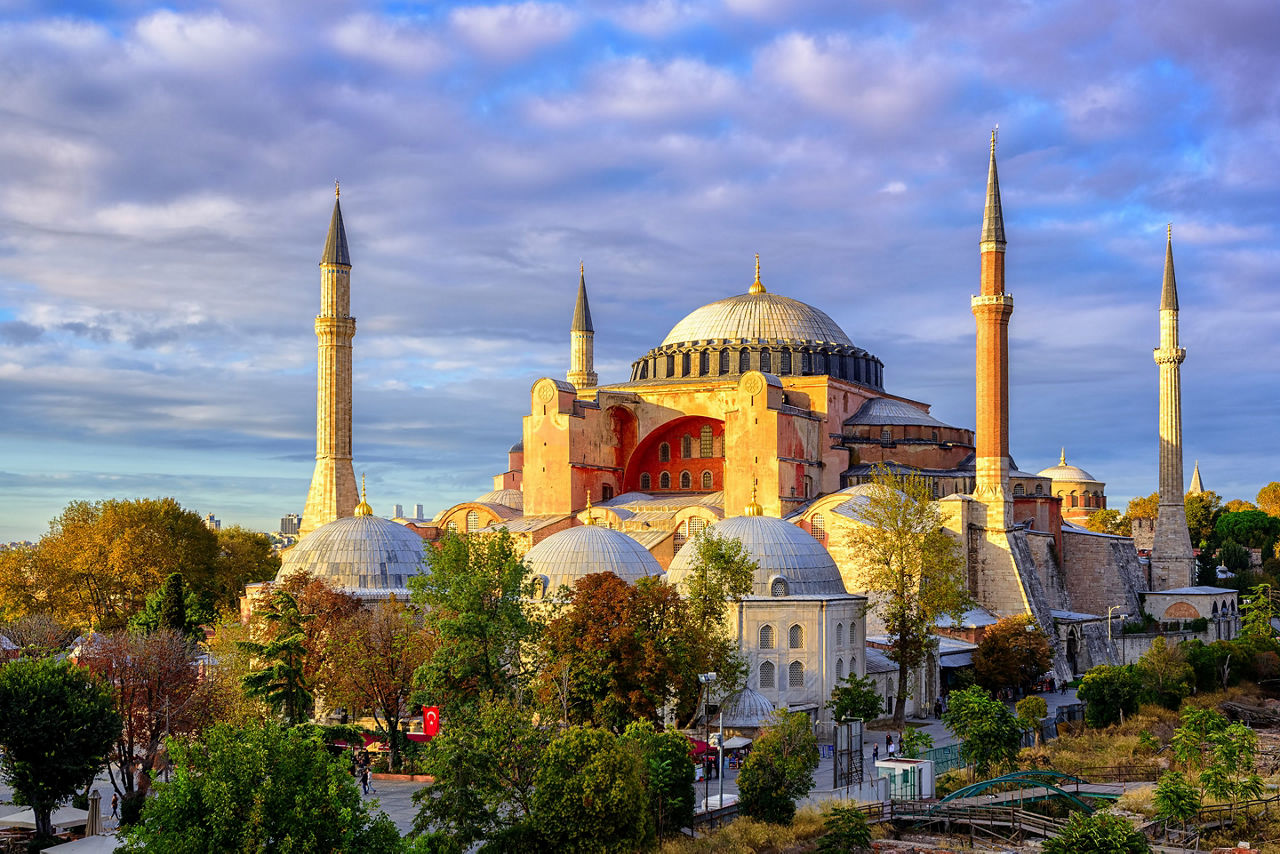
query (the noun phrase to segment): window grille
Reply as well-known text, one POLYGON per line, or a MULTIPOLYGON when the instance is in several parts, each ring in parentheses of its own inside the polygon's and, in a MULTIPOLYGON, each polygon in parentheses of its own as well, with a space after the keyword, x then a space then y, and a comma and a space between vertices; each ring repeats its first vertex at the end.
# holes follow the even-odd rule
POLYGON ((798 661, 794 661, 789 665, 788 683, 790 688, 803 688, 804 684, 804 666, 802 662, 798 661))
POLYGON ((774 629, 772 625, 765 625, 760 628, 759 633, 759 645, 761 649, 773 649, 775 642, 774 629))
POLYGON ((793 649, 799 649, 803 648, 803 628, 798 623, 789 628, 789 647, 793 649))
POLYGON ((766 661, 761 663, 759 671, 759 687, 762 689, 773 689, 775 686, 775 667, 772 662, 766 661))

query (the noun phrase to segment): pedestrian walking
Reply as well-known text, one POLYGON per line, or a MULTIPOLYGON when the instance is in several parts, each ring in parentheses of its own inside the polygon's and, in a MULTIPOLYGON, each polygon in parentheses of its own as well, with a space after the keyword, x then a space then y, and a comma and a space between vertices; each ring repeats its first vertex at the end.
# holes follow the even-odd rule
POLYGON ((369 771, 367 766, 361 766, 360 773, 360 781, 364 795, 368 795, 370 787, 370 778, 369 771))
POLYGON ((118 793, 113 793, 111 801, 111 815, 113 819, 119 819, 118 806, 119 808, 119 798, 118 793))
POLYGON ((879 757, 879 748, 878 744, 873 744, 872 757, 874 763, 878 761, 879 757))
POLYGON ((889 759, 895 758, 896 750, 896 746, 891 737, 888 742, 887 753, 889 759))
POLYGON ((893 744, 892 735, 886 732, 886 748, 890 748, 893 744))
POLYGON ((934 705, 934 716, 939 719, 941 719, 943 711, 942 701, 941 698, 936 698, 934 705))

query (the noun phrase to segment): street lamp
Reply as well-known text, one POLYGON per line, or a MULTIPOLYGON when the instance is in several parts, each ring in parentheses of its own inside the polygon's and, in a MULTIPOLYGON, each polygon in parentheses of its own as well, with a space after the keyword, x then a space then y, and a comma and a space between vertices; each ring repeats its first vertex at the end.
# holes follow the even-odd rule
MULTIPOLYGON (((1108 608, 1107 614, 1108 642, 1110 647, 1112 644, 1112 613, 1117 610, 1125 606, 1122 605, 1113 605, 1108 608)), ((1129 615, 1121 613, 1120 618, 1124 619, 1129 615)))
MULTIPOLYGON (((704 702, 704 731, 709 750, 710 749, 709 716, 710 686, 716 682, 718 677, 716 672, 699 674, 698 679, 705 691, 704 702)), ((708 812, 709 790, 709 778, 705 772, 705 762, 704 765, 704 813, 708 812)), ((721 792, 724 785, 721 781, 721 792)))

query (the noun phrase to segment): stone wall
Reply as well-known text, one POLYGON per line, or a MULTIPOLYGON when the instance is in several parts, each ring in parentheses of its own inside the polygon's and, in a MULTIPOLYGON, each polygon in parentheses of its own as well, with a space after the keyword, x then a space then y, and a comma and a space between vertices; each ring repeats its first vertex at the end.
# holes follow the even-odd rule
POLYGON ((1119 605, 1124 613, 1138 613, 1139 606, 1138 592, 1145 588, 1145 582, 1131 538, 1063 529, 1062 575, 1070 603, 1070 610, 1105 616, 1109 607, 1119 605))

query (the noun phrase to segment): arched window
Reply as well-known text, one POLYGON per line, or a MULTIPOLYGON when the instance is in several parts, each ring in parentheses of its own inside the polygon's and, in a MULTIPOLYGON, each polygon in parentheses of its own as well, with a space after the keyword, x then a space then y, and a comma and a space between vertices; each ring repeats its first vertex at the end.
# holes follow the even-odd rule
POLYGON ((700 433, 699 448, 699 454, 701 458, 711 458, 714 453, 714 439, 712 427, 708 425, 704 425, 701 429, 700 433))
POLYGON ((938 430, 934 429, 931 432, 931 441, 936 442, 939 440, 939 435, 938 430))
POLYGON ((771 595, 775 597, 784 597, 788 595, 788 585, 786 579, 780 577, 773 579, 771 586, 771 595))
POLYGON ((740 373, 744 373, 750 370, 750 350, 743 348, 739 354, 739 369, 740 373))
POLYGON ((691 353, 685 352, 682 356, 682 371, 681 376, 689 376, 691 371, 691 353))
POLYGON ((692 478, 691 473, 687 471, 683 471, 680 475, 680 488, 683 490, 688 490, 692 488, 692 478))
POLYGON ((671 477, 670 473, 665 471, 660 474, 659 485, 661 489, 671 489, 671 477))
POLYGON ((698 517, 692 517, 687 521, 688 537, 691 539, 696 537, 702 533, 707 527, 707 522, 704 518, 698 517))
POLYGON ((702 488, 705 491, 711 491, 713 488, 713 476, 711 471, 707 470, 702 472, 701 478, 702 488))
POLYGON ((710 355, 709 351, 704 350, 699 353, 699 373, 701 376, 705 376, 709 373, 710 367, 710 355))
POLYGON ((679 552, 687 540, 687 524, 681 524, 677 528, 673 538, 673 547, 675 552, 679 552))
POLYGON ((772 362, 771 353, 769 349, 766 348, 761 350, 760 357, 760 371, 768 373, 772 372, 772 362))
POLYGON ((785 349, 781 351, 780 358, 780 366, 779 370, 781 374, 786 375, 791 373, 792 364, 791 353, 789 350, 785 349))
POLYGON ((456 521, 450 520, 446 525, 447 531, 455 533, 458 531, 458 526, 456 521))
POLYGON ((812 365, 812 359, 811 354, 807 351, 801 351, 801 368, 800 373, 803 375, 807 375, 811 373, 812 365))
POLYGON ((1019 483, 1014 485, 1013 494, 1016 496, 1025 496, 1025 487, 1023 483, 1019 483))
POLYGON ((1043 495, 1043 483, 1037 483, 1035 489, 1035 495, 1043 495))
POLYGON ((1078 506, 1079 498, 1074 492, 1070 496, 1070 506, 1074 508, 1078 506))
POLYGON ((671 459, 671 449, 670 444, 666 442, 662 442, 659 446, 659 462, 669 462, 671 459))
POLYGON ((815 514, 811 519, 811 535, 816 539, 821 542, 825 540, 825 519, 823 514, 815 514))
POLYGON ((543 575, 538 575, 533 579, 532 592, 533 598, 538 599, 545 598, 549 587, 549 580, 547 576, 543 575))
POLYGON ((646 361, 641 363, 639 371, 639 379, 643 380, 648 378, 648 362, 646 361))
POLYGON ((790 648, 795 649, 799 649, 803 648, 804 632, 802 626, 795 624, 790 627, 788 639, 790 648))
POLYGON ((886 426, 881 428, 881 433, 880 435, 881 441, 892 441, 893 436, 891 428, 886 426))
POLYGON ((674 353, 666 356, 666 376, 671 378, 675 373, 675 358, 674 353))
POLYGON ((686 434, 681 440, 681 457, 684 459, 691 459, 693 455, 692 449, 693 445, 693 440, 691 435, 686 434))
POLYGON ((642 473, 640 476, 640 490, 647 490, 651 489, 651 477, 649 473, 642 473))
POLYGON ((775 642, 775 635, 773 625, 763 625, 759 631, 759 645, 761 649, 773 649, 775 642))
POLYGON ((844 663, 842 658, 838 658, 836 662, 835 674, 837 680, 842 680, 844 677, 844 663))
POLYGON ((803 688, 804 684, 804 666, 802 662, 798 661, 794 661, 789 665, 788 682, 789 688, 803 688))
POLYGON ((720 351, 719 358, 719 374, 723 375, 729 373, 730 363, 730 352, 727 348, 720 351))
POLYGON ((820 351, 814 354, 814 373, 819 374, 826 373, 826 354, 820 351))
POLYGON ((480 518, 478 512, 473 509, 466 514, 465 523, 465 529, 468 533, 480 529, 480 523, 479 525, 480 518))
POLYGON ((761 662, 759 670, 759 687, 762 689, 773 689, 775 686, 775 667, 773 663, 769 661, 761 662))
POLYGON ((844 628, 843 623, 837 623, 835 634, 835 643, 837 648, 843 647, 844 643, 844 628))
POLYGON ((813 480, 812 476, 804 476, 804 486, 805 492, 804 497, 808 498, 812 497, 813 491, 813 480))

